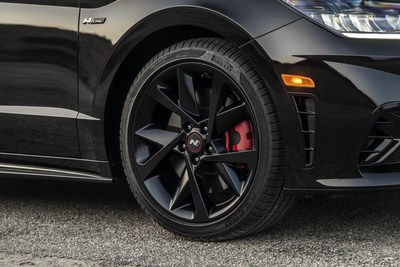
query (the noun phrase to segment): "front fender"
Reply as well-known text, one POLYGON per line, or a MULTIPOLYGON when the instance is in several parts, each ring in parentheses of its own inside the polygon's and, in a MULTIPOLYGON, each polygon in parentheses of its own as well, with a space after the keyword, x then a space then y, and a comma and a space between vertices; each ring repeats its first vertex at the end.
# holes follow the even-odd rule
POLYGON ((139 0, 100 1, 107 5, 91 8, 84 8, 94 6, 93 1, 87 0, 82 0, 79 40, 80 49, 79 54, 79 95, 80 111, 100 120, 79 128, 81 140, 82 155, 86 158, 102 160, 106 160, 104 125, 107 100, 112 83, 119 68, 124 59, 144 40, 150 35, 166 28, 183 25, 199 27, 212 32, 228 40, 238 46, 242 46, 257 37, 298 20, 299 16, 276 1, 251 1, 246 4, 239 0, 227 1, 218 1, 178 0, 171 1, 155 0, 151 1, 139 0), (84 18, 106 18, 105 24, 82 24, 84 18))

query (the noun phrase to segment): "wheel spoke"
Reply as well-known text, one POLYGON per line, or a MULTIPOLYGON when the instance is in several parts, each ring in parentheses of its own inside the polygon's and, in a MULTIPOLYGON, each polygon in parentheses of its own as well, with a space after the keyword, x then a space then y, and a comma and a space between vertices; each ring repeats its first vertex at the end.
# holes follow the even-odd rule
POLYGON ((173 210, 178 208, 185 204, 183 201, 189 197, 191 192, 190 187, 189 178, 187 170, 185 170, 182 175, 180 180, 179 185, 172 199, 171 200, 170 206, 170 210, 173 210))
POLYGON ((209 213, 206 206, 207 206, 201 189, 192 165, 190 162, 190 159, 186 158, 187 164, 187 173, 193 200, 194 208, 195 209, 194 214, 194 218, 192 218, 196 221, 205 221, 209 219, 209 213))
POLYGON ((252 119, 254 116, 251 103, 244 97, 242 88, 231 79, 228 74, 213 66, 199 62, 185 62, 171 62, 158 72, 158 76, 151 80, 135 102, 128 125, 134 131, 130 131, 129 152, 135 157, 134 170, 138 184, 145 189, 156 210, 171 215, 177 223, 203 224, 221 220, 237 208, 242 199, 251 189, 258 162, 258 139, 250 140, 234 146, 242 136, 240 132, 246 132, 246 138, 251 138, 247 125, 257 126, 252 119), (249 150, 241 150, 244 143, 249 150), (232 131, 239 131, 239 136, 232 131), (198 144, 198 151, 194 144, 198 144))
POLYGON ((246 151, 233 152, 217 154, 215 154, 203 156, 201 160, 205 162, 216 163, 246 163, 249 167, 251 169, 255 169, 257 162, 258 153, 257 150, 244 150, 246 151))
POLYGON ((198 105, 196 100, 193 76, 185 72, 181 69, 179 68, 177 71, 178 78, 179 96, 179 103, 181 108, 186 111, 197 116, 199 115, 198 105))
POLYGON ((188 114, 176 103, 163 92, 163 90, 171 90, 164 87, 162 87, 154 83, 153 85, 149 86, 147 93, 152 99, 161 104, 165 107, 179 116, 186 121, 192 124, 193 125, 197 126, 198 124, 195 119, 194 119, 188 114))
POLYGON ((147 141, 153 144, 158 147, 163 147, 167 145, 173 141, 179 134, 179 133, 169 131, 160 129, 153 127, 153 125, 149 125, 139 130, 135 133, 138 137, 145 141, 147 141))
POLYGON ((212 138, 214 132, 215 126, 216 116, 219 111, 222 107, 222 88, 224 84, 227 81, 222 76, 215 73, 213 77, 212 86, 212 90, 210 98, 210 102, 209 115, 208 124, 209 134, 207 138, 207 142, 210 142, 212 138))
MULTIPOLYGON (((138 170, 140 177, 144 180, 146 180, 151 172, 155 169, 166 156, 178 145, 182 138, 182 134, 176 134, 174 137, 170 136, 170 139, 162 137, 153 139, 154 143, 157 143, 163 146, 162 147, 162 148, 149 159, 146 162, 142 163, 138 163, 138 170), (161 144, 158 142, 162 142, 162 144, 161 144)), ((144 133, 145 130, 141 130, 140 133, 144 133)))
POLYGON ((223 133, 227 130, 229 129, 239 122, 240 122, 246 119, 246 104, 242 102, 228 107, 217 114, 216 119, 216 129, 217 135, 219 135, 223 133))
POLYGON ((222 163, 217 163, 213 164, 214 167, 220 176, 224 181, 232 190, 236 196, 240 196, 241 195, 242 187, 242 183, 239 178, 235 170, 226 164, 222 163))

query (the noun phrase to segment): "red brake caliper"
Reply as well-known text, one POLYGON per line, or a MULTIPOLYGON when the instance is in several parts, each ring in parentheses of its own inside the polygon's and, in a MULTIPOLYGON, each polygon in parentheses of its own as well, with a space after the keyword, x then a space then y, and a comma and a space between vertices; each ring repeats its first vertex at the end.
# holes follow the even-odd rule
POLYGON ((246 120, 237 124, 232 128, 226 131, 225 134, 225 147, 228 152, 235 152, 253 149, 254 145, 254 140, 251 123, 247 120, 246 120))

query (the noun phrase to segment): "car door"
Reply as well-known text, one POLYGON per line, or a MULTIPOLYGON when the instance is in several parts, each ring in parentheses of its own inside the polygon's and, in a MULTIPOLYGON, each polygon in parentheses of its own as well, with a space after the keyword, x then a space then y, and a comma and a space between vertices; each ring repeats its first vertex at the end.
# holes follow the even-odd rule
POLYGON ((73 157, 80 157, 77 133, 78 100, 77 83, 77 49, 79 10, 78 0, 0 0, 0 159, 12 155, 31 155, 73 157))

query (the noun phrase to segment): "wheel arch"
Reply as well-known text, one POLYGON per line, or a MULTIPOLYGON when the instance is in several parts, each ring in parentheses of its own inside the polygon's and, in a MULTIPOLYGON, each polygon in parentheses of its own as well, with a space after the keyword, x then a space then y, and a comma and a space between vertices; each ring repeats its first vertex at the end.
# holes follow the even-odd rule
POLYGON ((119 147, 119 123, 125 98, 134 79, 147 62, 159 52, 171 45, 180 41, 203 37, 218 37, 223 38, 236 45, 240 46, 252 40, 252 36, 232 20, 216 12, 204 8, 181 7, 160 11, 145 18, 127 32, 115 46, 104 67, 100 80, 98 90, 105 93, 96 93, 94 101, 94 114, 103 114, 104 122, 104 133, 107 156, 110 162, 114 177, 123 177, 119 147))

